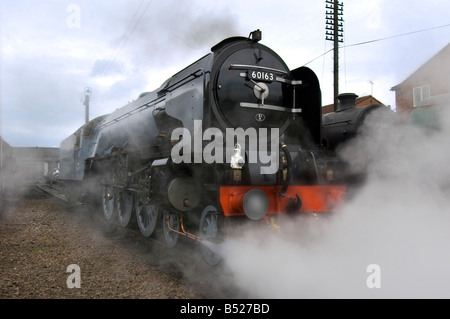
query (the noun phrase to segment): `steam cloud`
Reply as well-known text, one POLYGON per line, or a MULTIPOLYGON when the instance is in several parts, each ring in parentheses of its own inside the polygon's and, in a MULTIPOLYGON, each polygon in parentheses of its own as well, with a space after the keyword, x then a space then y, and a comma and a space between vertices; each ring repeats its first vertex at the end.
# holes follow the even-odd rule
POLYGON ((441 127, 439 131, 431 132, 406 124, 398 124, 382 130, 367 127, 363 134, 349 143, 340 150, 340 155, 354 167, 366 167, 368 176, 364 185, 357 189, 355 194, 328 219, 299 218, 282 226, 282 233, 268 235, 267 231, 242 229, 239 236, 224 243, 223 252, 226 264, 234 274, 235 283, 254 298, 449 298, 450 240, 450 165, 450 150, 444 146, 448 144, 450 113, 441 115, 441 127), (379 288, 367 284, 372 274, 371 265, 379 266, 379 288))

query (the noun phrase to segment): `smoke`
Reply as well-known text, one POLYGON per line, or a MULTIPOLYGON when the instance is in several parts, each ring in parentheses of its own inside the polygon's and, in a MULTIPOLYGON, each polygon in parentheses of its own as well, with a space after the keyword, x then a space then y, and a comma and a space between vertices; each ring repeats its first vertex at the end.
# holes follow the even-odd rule
POLYGON ((223 7, 219 4, 215 5, 209 9, 202 4, 197 4, 190 2, 176 2, 176 6, 171 2, 159 3, 157 7, 150 6, 146 18, 139 23, 134 31, 131 54, 135 63, 148 68, 154 72, 156 67, 163 65, 173 68, 178 66, 185 67, 200 57, 210 52, 210 48, 222 39, 240 34, 238 21, 229 8, 223 7))
MULTIPOLYGON (((145 12, 143 6, 138 14, 129 22, 132 12, 125 11, 129 14, 117 16, 117 25, 123 27, 129 24, 125 32, 119 31, 112 36, 109 29, 103 31, 111 37, 110 45, 105 52, 111 49, 111 54, 104 54, 95 60, 89 73, 91 84, 95 91, 92 102, 92 112, 97 115, 108 113, 134 99, 142 92, 156 90, 168 78, 186 67, 206 54, 210 52, 210 48, 222 39, 240 34, 238 22, 229 9, 223 8, 219 5, 214 5, 209 11, 204 3, 196 4, 192 2, 166 1, 158 3, 151 2, 145 12)), ((110 25, 111 16, 102 16, 105 25, 110 25)))
POLYGON ((450 270, 450 232, 449 192, 450 188, 450 150, 445 147, 448 142, 450 117, 448 113, 441 116, 441 130, 429 131, 406 124, 399 124, 383 129, 367 126, 362 135, 352 141, 340 150, 340 155, 353 167, 365 167, 368 176, 364 184, 357 188, 352 196, 329 217, 319 219, 303 217, 281 224, 280 232, 240 229, 240 235, 227 241, 222 248, 225 263, 233 274, 236 285, 255 298, 449 298, 450 270))

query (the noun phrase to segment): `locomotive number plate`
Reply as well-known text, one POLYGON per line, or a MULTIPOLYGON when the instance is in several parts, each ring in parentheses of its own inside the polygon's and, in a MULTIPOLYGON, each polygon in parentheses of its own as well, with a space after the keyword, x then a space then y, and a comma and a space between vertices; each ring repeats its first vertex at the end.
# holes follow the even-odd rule
POLYGON ((274 81, 276 78, 275 74, 271 72, 254 70, 249 70, 248 72, 247 70, 247 75, 250 80, 254 80, 270 82, 274 81))

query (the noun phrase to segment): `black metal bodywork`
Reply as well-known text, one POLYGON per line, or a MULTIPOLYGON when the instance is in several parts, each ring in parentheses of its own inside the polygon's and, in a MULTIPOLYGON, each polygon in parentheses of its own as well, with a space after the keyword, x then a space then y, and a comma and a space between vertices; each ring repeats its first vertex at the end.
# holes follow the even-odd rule
MULTIPOLYGON (((185 223, 199 227, 200 236, 187 235, 192 238, 215 238, 218 234, 219 217, 245 216, 257 220, 285 212, 322 211, 341 194, 341 190, 322 188, 327 180, 326 162, 320 161, 322 136, 321 95, 319 82, 313 71, 304 66, 291 71, 276 53, 253 38, 233 37, 224 40, 212 48, 211 52, 171 77, 155 91, 144 93, 135 101, 84 125, 61 143, 61 179, 66 184, 66 195, 74 201, 85 201, 88 194, 102 203, 105 214, 109 217, 117 199, 119 216, 124 210, 133 210, 138 215, 144 211, 150 216, 162 216, 165 235, 169 245, 174 244, 174 234, 185 234, 185 223), (236 130, 231 144, 227 142, 229 130, 236 130), (205 159, 205 154, 213 157, 214 161, 205 159), (214 140, 214 152, 210 149, 214 140), (256 142, 250 142, 255 135, 256 142)), ((152 233, 154 225, 152 221, 150 228, 141 229, 146 236, 152 233)))
POLYGON ((393 123, 394 116, 394 112, 387 107, 381 104, 373 104, 361 107, 356 107, 355 100, 357 96, 352 93, 345 93, 338 96, 338 109, 334 112, 324 114, 322 119, 323 133, 323 144, 325 149, 334 151, 340 146, 359 135, 367 124, 368 118, 372 125, 377 125, 379 129, 385 128, 393 123))

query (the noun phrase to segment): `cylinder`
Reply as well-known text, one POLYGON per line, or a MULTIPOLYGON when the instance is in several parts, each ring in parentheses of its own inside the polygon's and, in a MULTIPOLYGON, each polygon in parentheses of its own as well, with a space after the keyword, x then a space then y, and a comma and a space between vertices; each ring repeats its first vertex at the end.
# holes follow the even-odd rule
POLYGON ((188 211, 194 208, 199 204, 201 197, 201 190, 193 178, 185 176, 181 177, 178 177, 170 181, 167 188, 167 194, 170 204, 178 210, 183 211, 188 211))
POLYGON ((263 218, 267 214, 269 206, 269 200, 265 192, 260 189, 253 189, 246 192, 239 192, 234 194, 231 198, 231 208, 235 211, 240 212, 244 212, 246 216, 250 219, 255 220, 259 220, 263 218))

